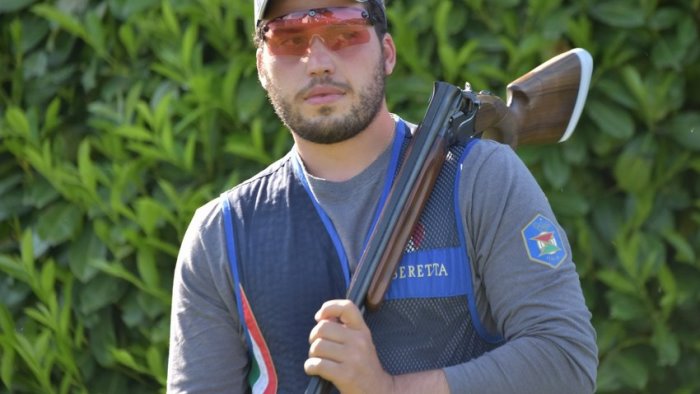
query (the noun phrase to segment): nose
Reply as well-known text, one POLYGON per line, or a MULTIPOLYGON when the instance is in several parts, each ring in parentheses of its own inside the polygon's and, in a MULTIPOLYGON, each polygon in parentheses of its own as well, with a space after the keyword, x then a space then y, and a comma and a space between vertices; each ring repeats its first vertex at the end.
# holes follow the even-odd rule
POLYGON ((334 73, 335 69, 333 57, 320 36, 315 35, 310 40, 306 58, 306 65, 308 74, 312 76, 321 76, 334 73))

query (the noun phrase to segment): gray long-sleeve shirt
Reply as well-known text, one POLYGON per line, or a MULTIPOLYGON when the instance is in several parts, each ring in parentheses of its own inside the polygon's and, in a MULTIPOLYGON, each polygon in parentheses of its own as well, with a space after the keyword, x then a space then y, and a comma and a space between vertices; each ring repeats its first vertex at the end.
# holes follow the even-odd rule
MULTIPOLYGON (((480 141, 474 147, 463 164, 471 169, 462 173, 459 188, 462 218, 465 228, 479 318, 488 331, 502 335, 506 341, 504 345, 474 360, 444 369, 452 392, 458 393, 590 393, 594 391, 597 366, 597 351, 590 313, 586 307, 566 236, 557 224, 546 198, 528 170, 509 147, 489 141, 480 141), (522 233, 538 214, 555 222, 567 257, 555 267, 532 260, 522 233)), ((197 210, 183 241, 176 269, 173 295, 170 350, 168 373, 168 391, 194 393, 245 392, 248 358, 245 340, 238 319, 232 278, 225 252, 222 219, 216 200, 197 210)), ((367 213, 373 211, 382 189, 390 155, 388 150, 364 171, 346 182, 331 182, 307 176, 314 194, 331 219, 342 241, 351 265, 358 259, 371 219, 367 213)))

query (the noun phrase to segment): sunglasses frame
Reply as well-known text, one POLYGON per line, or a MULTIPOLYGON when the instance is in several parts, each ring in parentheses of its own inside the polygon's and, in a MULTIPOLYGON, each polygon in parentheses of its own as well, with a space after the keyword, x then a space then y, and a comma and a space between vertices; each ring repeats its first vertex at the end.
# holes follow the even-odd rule
MULTIPOLYGON (((370 0, 363 3, 362 9, 368 14, 368 26, 373 26, 378 36, 381 37, 388 31, 388 27, 385 12, 382 4, 376 0, 370 0)), ((256 46, 260 47, 267 41, 265 35, 269 28, 268 26, 271 22, 296 14, 301 14, 300 18, 307 17, 311 12, 313 17, 313 12, 326 9, 357 8, 349 6, 341 6, 337 7, 324 7, 314 8, 302 11, 298 11, 283 15, 272 19, 259 21, 257 28, 256 26, 255 42, 256 46)))

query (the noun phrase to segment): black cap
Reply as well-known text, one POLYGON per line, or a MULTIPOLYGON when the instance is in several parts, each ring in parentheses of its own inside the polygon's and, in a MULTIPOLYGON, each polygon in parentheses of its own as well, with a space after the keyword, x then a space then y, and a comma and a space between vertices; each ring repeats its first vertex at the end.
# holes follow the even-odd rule
MULTIPOLYGON (((268 4, 270 0, 255 0, 254 7, 255 26, 258 26, 264 15, 268 4)), ((371 0, 356 0, 357 2, 364 3, 371 0)), ((377 1, 384 7, 384 1, 382 0, 377 1)))

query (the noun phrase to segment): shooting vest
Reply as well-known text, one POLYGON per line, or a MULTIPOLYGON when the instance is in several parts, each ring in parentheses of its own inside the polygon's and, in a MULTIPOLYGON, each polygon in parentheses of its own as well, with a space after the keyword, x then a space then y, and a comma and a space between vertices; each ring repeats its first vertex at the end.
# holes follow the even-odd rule
MULTIPOLYGON (((292 152, 254 178, 223 194, 221 198, 229 256, 240 320, 245 331, 251 358, 249 380, 253 393, 301 393, 310 381, 302 368, 308 354, 308 335, 315 324, 314 315, 326 300, 344 298, 350 278, 349 268, 342 244, 330 221, 311 194, 297 157, 292 152)), ((489 335, 480 323, 472 289, 472 280, 463 227, 459 219, 457 194, 460 166, 475 140, 466 146, 458 146, 451 149, 431 195, 405 249, 404 255, 380 309, 365 315, 381 362, 387 372, 397 374, 440 368, 465 362, 499 345, 503 338, 489 335)), ((398 127, 390 173, 398 166, 411 135, 402 120, 398 127)), ((386 192, 378 204, 384 204, 386 192)))

